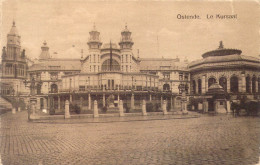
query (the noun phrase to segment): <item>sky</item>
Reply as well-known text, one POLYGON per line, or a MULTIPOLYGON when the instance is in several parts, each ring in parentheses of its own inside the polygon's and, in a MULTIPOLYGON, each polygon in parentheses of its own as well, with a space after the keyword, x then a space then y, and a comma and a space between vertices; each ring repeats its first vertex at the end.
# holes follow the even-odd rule
POLYGON ((132 32, 132 36, 134 44, 133 51, 136 57, 139 48, 140 57, 149 58, 174 58, 187 59, 191 61, 202 58, 201 55, 206 52, 218 48, 219 42, 222 40, 225 48, 233 48, 242 50, 242 54, 250 56, 259 57, 260 53, 260 13, 260 3, 257 1, 199 1, 103 1, 71 0, 2 0, 1 25, 1 47, 6 46, 6 37, 12 25, 12 21, 15 20, 18 31, 21 37, 21 45, 26 51, 27 56, 31 58, 38 58, 40 54, 42 45, 45 40, 50 48, 50 53, 53 57, 68 58, 80 58, 81 55, 69 56, 64 53, 74 45, 79 52, 82 48, 86 56, 88 48, 87 42, 94 23, 97 29, 100 33, 103 44, 111 41, 115 43, 119 43, 121 32, 127 23, 128 29, 132 32), (225 15, 232 14, 237 14, 238 19, 230 20, 206 19, 207 14, 211 15, 221 14, 225 15), (177 14, 188 15, 199 15, 202 19, 177 19, 177 14), (55 56, 54 52, 58 52, 55 56))

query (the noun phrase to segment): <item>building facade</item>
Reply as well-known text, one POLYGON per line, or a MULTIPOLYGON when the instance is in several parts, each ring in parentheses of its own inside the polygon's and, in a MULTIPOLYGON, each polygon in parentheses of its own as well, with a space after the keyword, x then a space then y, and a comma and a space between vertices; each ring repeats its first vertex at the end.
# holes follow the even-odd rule
POLYGON ((110 106, 116 106, 121 99, 125 104, 126 108, 133 110, 141 108, 141 101, 144 100, 157 103, 162 105, 162 101, 166 99, 169 109, 181 108, 181 94, 183 90, 189 98, 209 98, 207 95, 213 86, 219 88, 218 84, 227 93, 231 95, 231 99, 235 100, 242 95, 246 95, 250 100, 259 99, 259 82, 260 78, 259 69, 259 59, 248 56, 241 55, 242 51, 235 49, 224 49, 222 41, 218 49, 202 54, 203 59, 189 63, 187 60, 182 61, 178 58, 173 59, 159 58, 140 58, 138 54, 133 53, 134 42, 131 36, 132 32, 126 26, 121 33, 121 39, 118 44, 110 42, 103 44, 100 38, 100 32, 94 27, 89 33, 89 38, 87 44, 88 48, 88 52, 76 52, 73 47, 69 52, 72 56, 81 56, 81 58, 75 59, 54 58, 50 56, 49 47, 45 41, 41 48, 41 53, 38 60, 33 64, 28 67, 25 56, 24 51, 20 51, 20 39, 14 23, 8 36, 7 45, 7 49, 3 47, 2 58, 2 94, 9 96, 11 94, 6 91, 11 87, 19 86, 18 89, 28 96, 33 93, 37 98, 37 109, 54 109, 58 111, 64 109, 65 100, 79 104, 87 109, 92 109, 93 100, 98 100, 99 107, 110 106), (114 101, 113 105, 108 105, 107 100, 112 98, 114 101), (34 88, 26 88, 25 85, 34 83, 34 88), (15 85, 9 82, 20 82, 15 85))

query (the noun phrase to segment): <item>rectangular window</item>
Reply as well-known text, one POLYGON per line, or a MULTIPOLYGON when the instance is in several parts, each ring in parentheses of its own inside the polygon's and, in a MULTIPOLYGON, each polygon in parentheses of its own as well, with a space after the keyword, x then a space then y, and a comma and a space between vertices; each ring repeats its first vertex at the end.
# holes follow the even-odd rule
POLYGON ((179 80, 183 80, 183 73, 179 73, 179 80))
POLYGON ((79 91, 85 91, 85 86, 79 86, 79 91))
POLYGON ((128 61, 128 55, 126 55, 126 64, 128 61))
POLYGON ((126 65, 126 72, 128 72, 128 65, 126 65))

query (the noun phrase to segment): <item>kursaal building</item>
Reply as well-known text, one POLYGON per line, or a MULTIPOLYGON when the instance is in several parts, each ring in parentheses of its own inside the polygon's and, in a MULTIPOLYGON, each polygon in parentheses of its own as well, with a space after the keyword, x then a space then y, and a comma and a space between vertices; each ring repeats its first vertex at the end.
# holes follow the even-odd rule
POLYGON ((89 33, 89 38, 87 44, 88 48, 88 52, 77 52, 73 47, 66 52, 73 56, 81 56, 81 59, 66 59, 51 57, 49 51, 49 47, 45 41, 41 48, 42 51, 37 61, 33 61, 26 57, 25 50, 21 49, 20 38, 14 22, 10 32, 7 36, 7 46, 2 48, 1 85, 1 100, 7 102, 18 101, 26 106, 29 102, 29 98, 33 95, 37 100, 37 109, 52 109, 56 111, 64 111, 65 101, 68 100, 72 103, 77 104, 84 109, 93 110, 93 101, 97 100, 99 108, 108 107, 116 109, 120 100, 124 101, 124 111, 138 111, 141 107, 142 99, 148 102, 157 103, 159 110, 164 100, 167 102, 167 110, 173 110, 180 109, 181 105, 182 93, 186 94, 188 101, 189 109, 201 109, 206 112, 210 111, 225 112, 230 101, 238 101, 241 97, 245 97, 249 100, 259 100, 260 63, 258 58, 242 55, 242 50, 224 48, 222 41, 216 50, 207 52, 202 55, 203 59, 188 63, 188 60, 181 61, 177 58, 173 59, 159 58, 140 58, 138 54, 133 53, 132 49, 134 42, 131 37, 131 32, 126 26, 121 33, 121 39, 118 44, 109 42, 103 44, 100 38, 100 32, 96 30, 95 25, 89 33))

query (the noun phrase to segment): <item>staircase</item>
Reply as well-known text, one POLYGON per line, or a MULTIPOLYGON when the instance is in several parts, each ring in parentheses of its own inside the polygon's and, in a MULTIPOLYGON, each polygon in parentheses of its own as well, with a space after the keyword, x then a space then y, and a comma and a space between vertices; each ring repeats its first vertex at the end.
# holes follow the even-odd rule
POLYGON ((6 99, 1 96, 0 97, 0 109, 11 109, 12 108, 12 104, 6 99))

